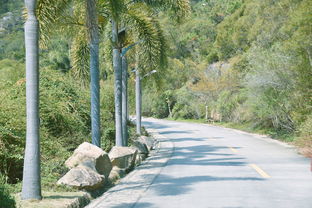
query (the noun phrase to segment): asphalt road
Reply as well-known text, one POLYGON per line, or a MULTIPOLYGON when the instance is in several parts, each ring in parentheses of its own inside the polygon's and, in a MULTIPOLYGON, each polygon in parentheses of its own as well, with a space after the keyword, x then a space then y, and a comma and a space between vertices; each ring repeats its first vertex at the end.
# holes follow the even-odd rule
POLYGON ((98 200, 89 207, 138 208, 198 208, 221 207, 231 208, 238 207, 285 208, 312 208, 312 174, 310 170, 310 159, 298 155, 292 147, 268 138, 254 135, 238 131, 209 125, 150 119, 143 119, 143 123, 149 130, 157 130, 168 149, 167 153, 157 159, 152 157, 149 166, 143 166, 118 186, 98 200), (146 177, 153 175, 153 179, 146 177))

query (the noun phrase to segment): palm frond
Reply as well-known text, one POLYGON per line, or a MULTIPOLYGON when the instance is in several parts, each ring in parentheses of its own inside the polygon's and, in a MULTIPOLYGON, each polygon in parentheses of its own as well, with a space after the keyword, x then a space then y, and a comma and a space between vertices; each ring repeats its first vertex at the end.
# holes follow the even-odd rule
POLYGON ((84 81, 85 82, 87 82, 89 75, 89 62, 90 50, 88 42, 88 32, 85 30, 80 30, 73 40, 71 49, 71 53, 72 69, 71 71, 74 76, 84 81))
POLYGON ((111 18, 112 19, 119 22, 120 16, 123 12, 125 8, 125 0, 101 0, 100 6, 101 5, 103 7, 108 8, 107 12, 108 11, 111 18))
POLYGON ((173 12, 174 16, 177 20, 179 20, 185 17, 189 14, 190 10, 190 4, 189 0, 134 0, 131 2, 138 3, 143 3, 149 6, 149 7, 156 8, 160 9, 164 11, 169 11, 173 12))
POLYGON ((136 46, 136 50, 139 55, 140 59, 140 67, 143 70, 150 70, 158 67, 165 64, 166 61, 164 36, 162 35, 162 31, 159 24, 156 24, 156 20, 141 7, 134 7, 128 10, 128 12, 124 15, 124 19, 126 22, 127 27, 132 35, 135 42, 140 41, 142 42, 136 46))
POLYGON ((37 15, 39 23, 40 33, 41 37, 40 38, 40 43, 41 47, 46 47, 48 42, 51 35, 55 30, 55 28, 59 25, 58 22, 63 20, 64 19, 64 15, 69 8, 72 2, 72 0, 39 0, 38 3, 37 11, 37 15))

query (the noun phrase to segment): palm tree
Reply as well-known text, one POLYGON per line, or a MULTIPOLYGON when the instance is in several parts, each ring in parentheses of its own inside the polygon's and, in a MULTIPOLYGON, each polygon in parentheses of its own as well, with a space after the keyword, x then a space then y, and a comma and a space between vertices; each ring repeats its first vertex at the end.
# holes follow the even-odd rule
POLYGON ((90 70, 91 84, 90 82, 91 88, 91 124, 92 144, 97 145, 95 146, 101 147, 100 121, 100 96, 99 73, 99 39, 98 22, 98 18, 96 4, 96 0, 86 0, 87 14, 87 23, 89 35, 90 55, 90 70))
POLYGON ((112 22, 112 33, 113 53, 113 63, 115 79, 115 132, 115 145, 118 146, 123 146, 124 144, 122 136, 122 85, 121 81, 122 79, 121 56, 118 38, 118 25, 117 21, 113 19, 112 22))
MULTIPOLYGON (((122 65, 126 66, 125 61, 125 56, 123 56, 124 64, 122 64, 121 52, 123 47, 126 47, 125 43, 119 38, 120 29, 121 25, 126 28, 131 40, 138 41, 142 41, 142 45, 145 46, 147 56, 151 57, 151 63, 159 62, 155 59, 159 59, 158 54, 163 54, 159 50, 163 43, 159 42, 159 38, 155 36, 157 31, 154 27, 156 25, 152 23, 153 18, 151 14, 148 14, 148 11, 142 13, 148 7, 137 4, 130 7, 128 6, 131 1, 115 0, 113 1, 109 1, 109 5, 104 5, 109 8, 109 14, 112 24, 112 33, 113 55, 113 62, 115 78, 115 127, 116 131, 115 146, 123 146, 127 145, 127 111, 126 113, 127 105, 127 88, 126 81, 127 73, 125 67, 123 69, 122 65)), ((130 45, 131 41, 129 41, 130 45)))
MULTIPOLYGON (((140 70, 143 71, 165 65, 166 55, 164 40, 159 24, 155 18, 154 12, 151 8, 175 11, 177 19, 183 16, 188 7, 188 0, 176 0, 178 1, 164 0, 153 1, 145 0, 98 0, 98 19, 102 20, 99 24, 103 34, 107 20, 111 19, 112 27, 113 63, 115 78, 115 112, 116 134, 116 145, 119 146, 125 144, 122 137, 122 86, 122 66, 120 54, 123 46, 118 37, 118 28, 122 25, 127 28, 127 33, 131 34, 131 39, 135 42, 141 41, 141 45, 136 47, 136 52, 140 54, 140 70)), ((50 24, 42 24, 48 31, 55 25, 62 25, 63 28, 70 27, 71 34, 73 38, 72 53, 73 68, 77 75, 81 77, 87 77, 88 73, 86 69, 88 65, 86 55, 91 52, 86 41, 88 37, 90 27, 86 27, 83 23, 86 15, 82 12, 85 6, 79 1, 73 1, 71 12, 68 12, 65 5, 72 1, 70 0, 60 0, 54 1, 50 0, 39 0, 50 6, 47 8, 53 8, 51 12, 42 12, 42 22, 50 24)), ((95 112, 92 116, 92 121, 98 121, 95 112)), ((96 91, 98 85, 91 85, 93 90, 96 91)), ((98 102, 97 96, 94 96, 94 103, 98 102)), ((93 80, 98 80, 96 75, 93 80)), ((98 105, 94 105, 96 110, 98 105)), ((99 127, 99 121, 97 125, 93 125, 99 127)), ((98 74, 94 69, 95 75, 98 74)), ((94 95, 99 94, 95 91, 94 95)), ((43 9, 48 7, 40 7, 43 9)), ((98 67, 98 64, 93 65, 98 67)))
POLYGON ((26 94, 27 116, 26 143, 23 174, 22 193, 22 199, 41 199, 41 188, 40 165, 40 146, 39 123, 39 65, 38 67, 39 59, 39 48, 38 44, 39 30, 39 24, 36 15, 36 7, 37 3, 36 0, 25 0, 25 5, 27 9, 27 20, 25 24, 25 37, 26 59, 26 94))
POLYGON ((56 31, 61 31, 73 38, 71 52, 72 63, 74 71, 73 74, 85 81, 90 76, 91 111, 91 127, 92 143, 97 146, 101 147, 100 120, 100 96, 99 73, 99 28, 97 6, 97 0, 87 0, 83 1, 67 0, 39 0, 38 17, 41 29, 41 40, 43 47, 47 44, 49 37, 56 31))
POLYGON ((122 58, 122 130, 123 142, 123 146, 128 146, 128 130, 127 126, 128 118, 128 66, 126 54, 123 54, 125 51, 125 49, 123 49, 122 58))
POLYGON ((135 86, 136 98, 136 129, 136 133, 139 135, 141 135, 141 106, 142 102, 141 93, 142 93, 141 88, 141 80, 139 71, 137 66, 136 72, 135 70, 136 76, 136 82, 135 86))
MULTIPOLYGON (((159 67, 166 67, 166 46, 164 37, 160 26, 153 13, 153 8, 157 9, 173 11, 177 20, 179 20, 187 15, 190 9, 188 0, 178 0, 174 1, 168 0, 160 0, 156 1, 144 0, 133 0, 131 1, 126 1, 125 6, 122 11, 121 19, 125 25, 129 27, 134 39, 139 39, 142 43, 137 51, 141 51, 136 56, 137 57, 136 61, 137 63, 136 72, 136 130, 137 134, 141 135, 141 88, 140 71, 144 71, 159 67)), ((127 132, 126 121, 127 116, 122 116, 122 128, 123 132, 127 132)), ((126 96, 124 96, 122 100, 123 106, 126 106, 127 100, 126 96)), ((123 77, 122 83, 126 83, 126 76, 123 77)), ((125 133, 122 135, 124 136, 123 140, 128 141, 125 133)), ((125 95, 127 90, 123 89, 125 95)))

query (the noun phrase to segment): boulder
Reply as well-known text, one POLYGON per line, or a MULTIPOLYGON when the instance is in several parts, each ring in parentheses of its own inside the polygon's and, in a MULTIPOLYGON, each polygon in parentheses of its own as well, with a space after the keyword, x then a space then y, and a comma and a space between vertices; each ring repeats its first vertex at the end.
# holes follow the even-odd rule
POLYGON ((126 173, 124 169, 121 169, 116 166, 115 165, 110 173, 109 177, 109 181, 114 182, 118 180, 126 175, 126 173))
POLYGON ((90 167, 83 165, 77 165, 79 166, 73 168, 64 175, 57 183, 59 185, 65 185, 80 189, 84 189, 89 191, 97 189, 104 185, 105 181, 105 176, 101 175, 100 174, 96 172, 96 170, 91 167, 90 167))
POLYGON ((136 140, 134 141, 133 142, 133 147, 138 150, 138 153, 141 154, 146 154, 146 156, 149 152, 147 145, 141 140, 136 140))
POLYGON ((84 142, 76 149, 71 157, 67 159, 65 163, 66 167, 71 168, 77 167, 78 165, 85 164, 89 164, 87 166, 92 168, 96 170, 99 174, 103 175, 108 178, 110 172, 112 168, 112 166, 111 162, 107 153, 100 148, 94 145, 87 142, 84 142))
POLYGON ((133 148, 137 149, 138 151, 138 153, 136 157, 135 164, 137 165, 141 164, 143 160, 147 157, 149 152, 148 148, 145 143, 141 140, 137 140, 133 141, 133 148))
POLYGON ((138 140, 145 144, 147 146, 148 150, 152 150, 154 147, 155 140, 153 138, 144 136, 140 136, 138 140))
POLYGON ((137 154, 135 164, 138 165, 142 163, 147 157, 147 155, 145 154, 137 154))
POLYGON ((128 170, 134 167, 137 153, 138 153, 138 150, 132 147, 120 147, 114 146, 109 153, 109 158, 111 159, 112 165, 118 167, 118 168, 128 170))

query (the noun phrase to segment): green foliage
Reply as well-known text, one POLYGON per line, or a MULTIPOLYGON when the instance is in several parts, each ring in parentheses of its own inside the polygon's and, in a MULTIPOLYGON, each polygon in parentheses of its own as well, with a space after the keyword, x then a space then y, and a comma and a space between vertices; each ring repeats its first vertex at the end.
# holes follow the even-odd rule
POLYGON ((143 91, 142 106, 143 110, 142 111, 143 116, 152 116, 158 118, 165 118, 169 116, 169 112, 168 105, 166 101, 166 95, 164 94, 159 95, 157 92, 152 92, 146 93, 146 91, 143 91))
POLYGON ((266 125, 270 125, 277 129, 284 129, 290 132, 294 130, 294 122, 291 117, 291 113, 293 110, 291 104, 291 98, 295 83, 294 82, 295 74, 287 68, 292 64, 292 57, 287 54, 284 54, 278 49, 267 50, 263 49, 259 50, 255 49, 249 58, 250 68, 251 68, 246 78, 249 91, 249 98, 248 103, 250 104, 252 112, 254 113, 258 123, 262 123, 266 125))
POLYGON ((11 195, 9 191, 10 188, 9 187, 6 183, 5 177, 4 176, 0 174, 0 208, 15 208, 16 206, 14 198, 11 195))
POLYGON ((235 109, 239 104, 238 96, 233 95, 233 92, 225 90, 221 92, 218 98, 216 105, 217 105, 216 108, 218 111, 222 116, 222 121, 228 121, 232 120, 232 115, 235 109))
POLYGON ((21 0, 9 1, 11 0, 0 0, 0 6, 1 4, 0 11, 0 15, 4 13, 12 11, 18 8, 21 8, 23 4, 23 1, 21 0))
MULTIPOLYGON (((40 122, 42 174, 42 182, 43 190, 60 189, 64 190, 64 187, 58 187, 54 184, 62 175, 66 173, 67 169, 64 165, 65 160, 69 157, 74 149, 80 144, 85 141, 90 142, 90 118, 89 114, 90 108, 89 93, 79 80, 74 79, 69 73, 63 73, 59 71, 45 68, 41 69, 40 84, 40 122)), ((0 101, 0 146, 1 150, 0 155, 1 162, 0 167, 1 174, 6 175, 8 183, 18 183, 22 176, 23 156, 25 141, 25 122, 26 118, 25 111, 25 81, 23 72, 24 68, 24 64, 17 64, 18 68, 10 68, 10 65, 14 65, 17 61, 2 60, 8 67, 2 70, 6 70, 6 74, 12 74, 7 76, 5 81, 0 81, 0 96, 5 98, 0 101)), ((102 88, 101 95, 101 102, 102 148, 108 151, 114 144, 115 133, 114 120, 114 95, 113 80, 108 80, 101 84, 102 88)), ((133 137, 136 133, 130 128, 130 136, 133 137)), ((17 187, 14 191, 20 191, 17 187)))
POLYGON ((54 37, 50 42, 47 49, 43 50, 41 54, 41 60, 40 65, 43 67, 48 67, 55 70, 59 70, 63 72, 66 72, 70 70, 71 66, 69 54, 69 43, 66 41, 61 37, 54 37))
POLYGON ((308 115, 306 119, 302 124, 299 129, 300 132, 302 137, 303 137, 307 140, 310 140, 311 143, 312 139, 312 115, 308 115))
POLYGON ((108 152, 115 143, 115 124, 114 122, 115 118, 114 97, 114 89, 113 80, 108 80, 102 83, 101 84, 101 93, 100 97, 101 99, 100 103, 101 111, 101 117, 102 135, 101 140, 102 148, 106 151, 108 152))
MULTIPOLYGON (((49 70, 43 70, 41 74, 40 83, 40 93, 42 98, 40 105, 41 132, 42 150, 43 174, 48 175, 50 174, 56 176, 63 174, 63 172, 58 173, 52 169, 47 172, 47 167, 53 167, 57 169, 66 159, 70 152, 89 137, 90 122, 89 113, 89 104, 88 95, 85 90, 80 89, 79 84, 67 75, 49 70)), ((1 150, 0 157, 2 161, 0 168, 1 173, 9 176, 9 181, 14 183, 21 179, 22 173, 23 152, 25 140, 25 122, 26 118, 25 111, 25 80, 21 74, 21 78, 17 82, 10 80, 2 85, 0 93, 5 99, 0 102, 0 122, 1 126, 0 137, 1 150)))
POLYGON ((13 83, 18 81, 22 76, 23 78, 25 73, 24 70, 24 64, 18 61, 7 59, 2 59, 4 60, 0 60, 0 82, 7 82, 5 81, 13 82, 13 83))
MULTIPOLYGON (((312 3, 308 0, 278 0, 274 1, 266 0, 262 1, 248 0, 243 1, 221 0, 199 0, 192 2, 192 11, 189 20, 180 25, 169 24, 169 19, 161 14, 161 22, 165 27, 166 35, 170 38, 168 42, 170 48, 168 69, 165 75, 162 89, 156 94, 152 88, 146 89, 145 95, 149 94, 146 101, 150 104, 144 106, 146 113, 150 112, 156 101, 163 103, 158 108, 166 107, 167 101, 163 98, 165 90, 170 90, 173 99, 172 106, 172 117, 177 118, 204 118, 206 105, 208 109, 208 117, 217 120, 222 120, 239 124, 249 125, 253 128, 264 129, 271 134, 287 138, 297 133, 300 137, 309 138, 309 122, 308 115, 311 115, 312 103, 311 97, 312 83, 311 68, 312 64, 312 29, 311 20, 312 3), (153 103, 147 100, 154 99, 153 103)), ((157 108, 152 110, 157 113, 157 108)))

